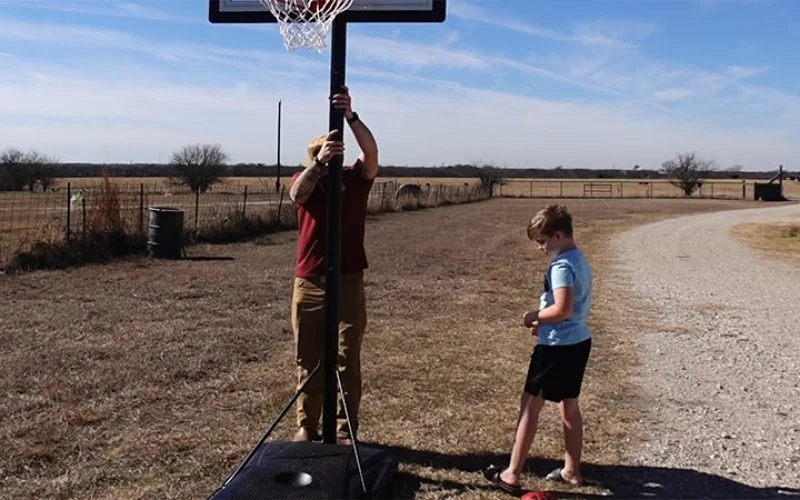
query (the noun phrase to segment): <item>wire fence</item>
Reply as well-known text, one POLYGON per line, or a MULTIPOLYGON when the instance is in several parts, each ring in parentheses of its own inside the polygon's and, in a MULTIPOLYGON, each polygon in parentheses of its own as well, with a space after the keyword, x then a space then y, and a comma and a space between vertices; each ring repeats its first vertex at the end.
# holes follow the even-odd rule
MULTIPOLYGON (((150 208, 161 207, 177 208, 184 212, 184 230, 196 241, 231 241, 245 233, 264 233, 280 228, 296 227, 296 212, 284 185, 279 188, 263 182, 258 185, 223 183, 204 193, 194 192, 156 180, 128 183, 120 179, 69 184, 44 192, 0 192, 0 270, 16 255, 43 243, 58 244, 113 230, 133 237, 133 241, 143 244, 147 238, 150 208)), ((368 212, 375 213, 432 207, 487 199, 491 196, 535 198, 686 198, 681 190, 666 180, 585 180, 503 179, 492 188, 478 180, 456 184, 449 178, 436 183, 405 179, 376 181, 369 195, 368 212)), ((704 181, 692 198, 754 199, 754 182, 745 180, 704 181)))
MULTIPOLYGON (((511 197, 552 198, 685 198, 683 191, 666 180, 542 180, 524 180, 514 179, 505 181, 495 189, 496 196, 511 197)), ((753 181, 731 180, 729 181, 704 181, 691 197, 710 199, 753 199, 754 185, 753 181)))
MULTIPOLYGON (((271 229, 296 227, 296 211, 284 186, 279 190, 248 185, 223 185, 202 194, 157 183, 100 182, 89 185, 83 184, 76 189, 69 182, 66 187, 44 192, 0 192, 0 268, 4 267, 14 255, 28 250, 41 243, 56 244, 77 239, 84 239, 99 232, 116 231, 133 237, 135 241, 144 242, 148 234, 150 208, 175 208, 184 211, 184 231, 198 241, 232 240, 247 227, 252 229, 254 220, 260 223, 261 233, 271 229)), ((480 184, 450 185, 429 185, 415 190, 393 180, 374 183, 368 201, 368 212, 373 213, 422 208, 475 201, 488 198, 488 189, 480 184)))

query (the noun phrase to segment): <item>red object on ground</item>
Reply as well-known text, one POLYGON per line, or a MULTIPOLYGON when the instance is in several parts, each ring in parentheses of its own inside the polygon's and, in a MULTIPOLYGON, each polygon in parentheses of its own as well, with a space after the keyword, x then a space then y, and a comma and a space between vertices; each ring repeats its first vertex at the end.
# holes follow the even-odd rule
POLYGON ((547 491, 530 491, 520 496, 521 500, 557 500, 557 496, 553 492, 547 491))

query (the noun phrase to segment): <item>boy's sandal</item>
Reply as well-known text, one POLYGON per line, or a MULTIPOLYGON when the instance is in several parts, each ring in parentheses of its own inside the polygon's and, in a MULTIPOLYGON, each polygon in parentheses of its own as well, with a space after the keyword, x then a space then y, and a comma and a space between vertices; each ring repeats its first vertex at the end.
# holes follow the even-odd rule
POLYGON ((570 484, 574 486, 581 486, 580 482, 576 480, 568 480, 563 477, 562 472, 563 468, 556 468, 545 476, 545 480, 549 481, 560 482, 567 484, 570 484))
POLYGON ((494 465, 492 465, 483 471, 484 477, 489 481, 504 491, 515 496, 521 496, 524 491, 519 485, 514 485, 506 482, 501 479, 500 475, 503 469, 494 465))

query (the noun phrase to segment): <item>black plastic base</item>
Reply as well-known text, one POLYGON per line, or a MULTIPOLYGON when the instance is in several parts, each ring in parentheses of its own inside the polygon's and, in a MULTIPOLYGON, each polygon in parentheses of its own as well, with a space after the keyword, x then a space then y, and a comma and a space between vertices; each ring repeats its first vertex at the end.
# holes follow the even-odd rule
POLYGON ((218 489, 208 500, 307 499, 363 499, 388 497, 390 491, 389 484, 399 465, 386 451, 364 446, 357 446, 367 492, 363 491, 358 469, 358 463, 352 447, 314 442, 297 442, 276 441, 265 443, 258 448, 249 463, 225 485, 218 489))

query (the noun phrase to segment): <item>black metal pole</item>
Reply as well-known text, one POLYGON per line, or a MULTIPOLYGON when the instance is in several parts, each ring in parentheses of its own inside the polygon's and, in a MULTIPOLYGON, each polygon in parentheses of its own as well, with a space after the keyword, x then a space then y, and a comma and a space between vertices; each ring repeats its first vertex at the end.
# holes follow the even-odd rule
POLYGON ((66 239, 69 240, 71 235, 71 183, 68 182, 67 191, 67 211, 66 234, 66 239))
MULTIPOLYGON (((327 270, 326 283, 326 319, 324 349, 324 387, 322 431, 324 443, 336 444, 337 382, 336 372, 338 368, 338 333, 339 327, 341 234, 341 196, 343 156, 335 156, 328 165, 327 208, 327 236, 326 259, 327 270)), ((335 19, 332 28, 330 83, 330 96, 339 93, 345 83, 346 51, 346 21, 335 19)), ((342 111, 338 110, 331 103, 329 111, 329 130, 339 130, 337 140, 343 140, 344 115, 342 111)))
POLYGON ((278 107, 277 139, 277 175, 275 187, 276 187, 276 193, 280 191, 281 159, 281 115, 282 101, 279 100, 278 107))

